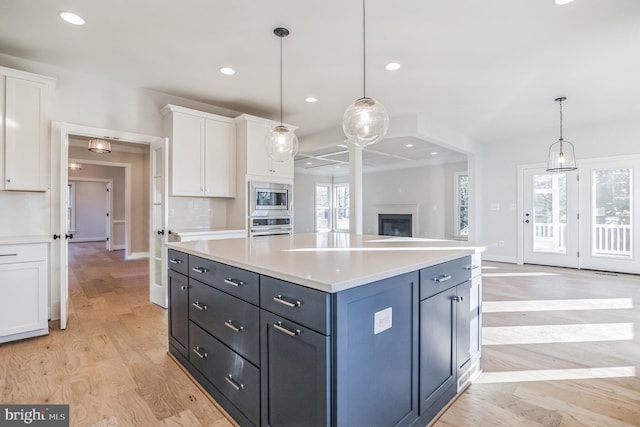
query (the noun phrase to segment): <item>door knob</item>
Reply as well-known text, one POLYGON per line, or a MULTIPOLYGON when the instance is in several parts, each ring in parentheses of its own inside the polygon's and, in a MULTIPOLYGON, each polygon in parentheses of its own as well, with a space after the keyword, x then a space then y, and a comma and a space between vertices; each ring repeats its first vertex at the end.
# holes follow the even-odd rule
POLYGON ((73 239, 73 234, 65 234, 65 238, 68 239, 73 239))
POLYGON ((58 234, 54 234, 53 237, 54 241, 55 240, 61 237, 62 236, 58 234))
POLYGON ((526 218, 525 223, 530 223, 530 221, 531 220, 527 219, 526 218))
POLYGON ((163 235, 165 234, 164 230, 158 230, 157 233, 159 235, 163 235))

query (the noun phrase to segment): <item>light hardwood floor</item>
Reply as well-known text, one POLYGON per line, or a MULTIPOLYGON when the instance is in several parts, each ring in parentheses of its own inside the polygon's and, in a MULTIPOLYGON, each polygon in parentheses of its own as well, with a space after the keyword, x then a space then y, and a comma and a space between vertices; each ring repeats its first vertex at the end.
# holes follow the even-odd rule
MULTIPOLYGON (((612 276, 588 271, 491 263, 486 263, 483 273, 485 309, 484 315, 483 375, 433 424, 439 426, 640 426, 640 277, 627 275, 612 276)), ((70 245, 70 289, 71 313, 67 331, 60 331, 58 322, 50 322, 51 333, 47 336, 0 345, 0 403, 69 403, 73 426, 209 426, 224 427, 232 425, 167 355, 167 312, 148 302, 147 260, 123 261, 121 251, 105 253, 103 243, 75 243, 70 245)))

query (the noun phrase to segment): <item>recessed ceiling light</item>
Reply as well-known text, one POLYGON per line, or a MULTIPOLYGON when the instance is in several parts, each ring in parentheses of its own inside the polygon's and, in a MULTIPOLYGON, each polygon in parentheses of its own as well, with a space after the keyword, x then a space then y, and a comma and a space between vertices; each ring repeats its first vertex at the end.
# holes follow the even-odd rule
POLYGON ((85 24, 85 20, 83 18, 76 14, 72 12, 66 11, 60 11, 58 14, 63 20, 74 25, 79 25, 77 26, 83 25, 85 24))
POLYGON ((554 0, 556 5, 564 5, 572 2, 575 0, 554 0))
POLYGON ((394 71, 399 69, 400 68, 400 64, 395 62, 391 62, 387 64, 386 63, 385 69, 389 71, 394 71))
POLYGON ((335 166, 336 169, 340 169, 340 166, 335 166))
POLYGON ((410 148, 414 146, 412 143, 409 143, 405 144, 405 147, 410 148))
POLYGON ((305 99, 306 102, 310 103, 314 103, 318 101, 317 98, 310 96, 305 99))
POLYGON ((435 151, 434 151, 430 153, 432 154, 430 155, 436 155, 439 153, 435 151))
POLYGON ((235 74, 235 70, 233 68, 229 67, 222 67, 219 69, 220 73, 221 73, 225 75, 233 75, 235 74))
POLYGON ((308 165, 312 165, 312 162, 311 161, 307 161, 306 164, 308 165))

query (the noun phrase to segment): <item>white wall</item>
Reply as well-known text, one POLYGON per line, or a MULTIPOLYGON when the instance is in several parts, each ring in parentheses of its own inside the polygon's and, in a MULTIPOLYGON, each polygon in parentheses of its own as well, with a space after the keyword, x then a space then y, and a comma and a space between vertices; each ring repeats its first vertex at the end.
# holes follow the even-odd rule
MULTIPOLYGON (((486 244, 488 248, 484 258, 509 262, 516 262, 518 245, 517 233, 521 220, 518 216, 517 206, 522 202, 518 200, 517 169, 519 165, 542 163, 546 165, 546 158, 549 146, 558 139, 557 133, 544 135, 524 135, 517 139, 496 142, 485 145, 479 158, 482 180, 481 184, 483 196, 480 200, 479 221, 481 225, 478 240, 486 244), (505 242, 502 247, 500 241, 505 242)), ((581 159, 587 159, 640 153, 640 122, 628 123, 597 124, 570 128, 565 127, 564 136, 574 144, 578 166, 581 159)))

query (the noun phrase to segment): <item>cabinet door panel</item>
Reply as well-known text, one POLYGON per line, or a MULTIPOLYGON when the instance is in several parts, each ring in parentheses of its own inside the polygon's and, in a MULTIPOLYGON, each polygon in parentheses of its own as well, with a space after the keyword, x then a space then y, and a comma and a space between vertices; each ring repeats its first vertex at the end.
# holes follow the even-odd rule
POLYGON ((5 189, 10 190, 25 190, 46 191, 49 186, 50 157, 49 128, 47 120, 48 110, 48 89, 46 84, 10 77, 6 77, 6 111, 5 172, 6 176, 5 189))
POLYGON ((232 123, 206 119, 205 124, 204 155, 205 160, 204 177, 204 192, 205 196, 216 197, 234 197, 236 192, 235 183, 235 165, 236 161, 235 144, 235 129, 232 123))
POLYGON ((179 273, 170 270, 168 273, 169 289, 169 339, 171 344, 184 356, 188 358, 188 309, 189 299, 188 278, 179 273))
POLYGON ((262 336, 261 343, 261 371, 262 405, 262 425, 275 427, 324 426, 330 425, 330 367, 330 338, 261 309, 262 336))
POLYGON ((471 338, 470 334, 471 312, 471 280, 461 284, 456 287, 456 294, 458 297, 456 304, 456 330, 457 336, 456 341, 457 343, 456 354, 458 374, 464 371, 471 359, 471 338))
POLYGON ((420 302, 420 410, 421 414, 431 406, 438 398, 441 391, 443 392, 455 383, 456 371, 454 357, 454 341, 455 313, 452 299, 455 295, 455 288, 439 293, 420 302))
POLYGON ((6 341, 8 336, 47 328, 47 302, 46 261, 30 262, 0 265, 0 342, 6 341))
POLYGON ((175 112, 173 114, 173 126, 171 146, 171 194, 175 196, 203 196, 203 184, 201 178, 203 174, 203 159, 202 144, 204 129, 204 119, 192 115, 175 112))

